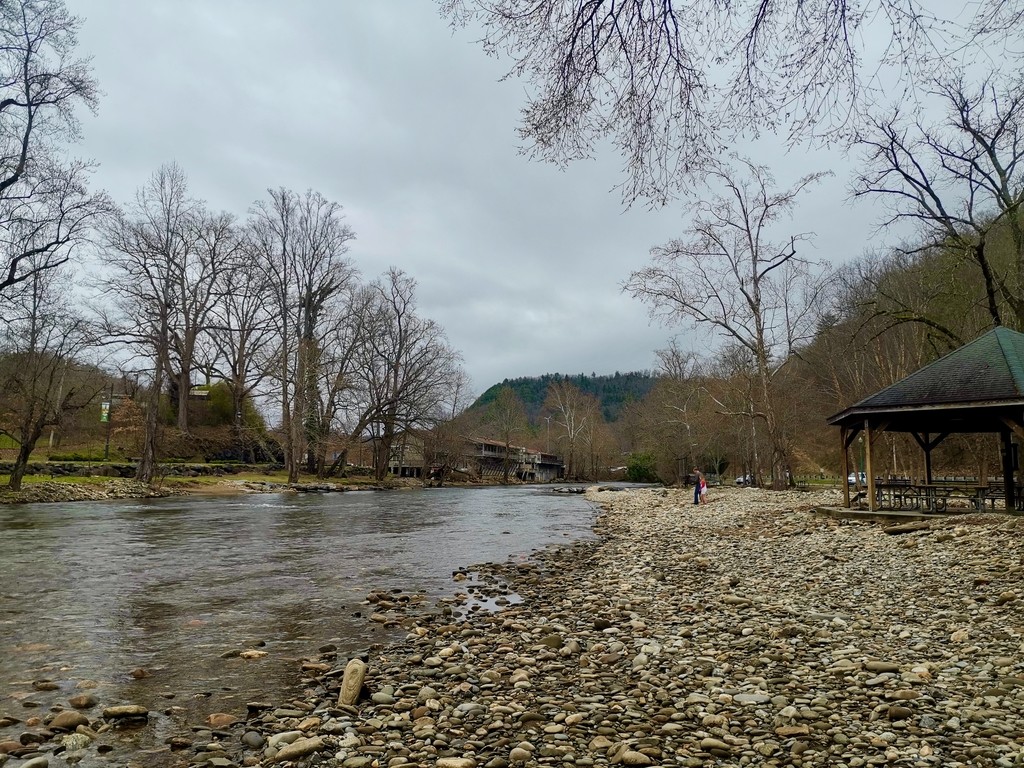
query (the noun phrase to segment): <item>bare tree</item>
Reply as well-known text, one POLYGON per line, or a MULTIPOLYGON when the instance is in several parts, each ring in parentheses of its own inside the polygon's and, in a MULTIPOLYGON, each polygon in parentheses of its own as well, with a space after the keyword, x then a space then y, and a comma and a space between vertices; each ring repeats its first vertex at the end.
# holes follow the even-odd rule
POLYGON ((336 473, 347 459, 347 450, 353 442, 359 440, 375 409, 368 407, 366 388, 358 373, 363 352, 369 342, 368 334, 372 328, 377 296, 373 290, 365 286, 348 286, 325 309, 322 332, 316 343, 321 352, 318 369, 318 380, 308 407, 315 412, 312 419, 321 428, 307 434, 307 471, 321 478, 336 473), (352 412, 353 407, 362 411, 353 435, 344 425, 344 417, 352 412), (336 447, 336 461, 328 468, 326 455, 331 444, 336 447))
POLYGON ((939 125, 927 126, 916 120, 905 120, 898 110, 890 118, 875 121, 871 130, 858 138, 867 155, 868 168, 856 182, 856 195, 878 195, 892 202, 894 212, 887 223, 909 220, 921 225, 925 238, 915 251, 938 247, 960 250, 966 262, 976 268, 983 280, 985 303, 993 325, 1004 324, 1003 307, 1007 307, 1019 327, 1024 327, 1024 224, 1020 217, 1024 199, 1024 82, 1019 76, 1001 87, 989 81, 972 90, 962 79, 936 82, 934 90, 946 107, 945 119, 939 125), (1009 232, 1011 259, 1003 260, 993 257, 990 246, 996 232, 1009 232))
MULTIPOLYGON (((192 376, 196 368, 196 355, 201 336, 208 331, 221 288, 218 276, 239 257, 240 237, 233 216, 225 212, 213 214, 197 201, 180 223, 183 228, 178 236, 182 246, 176 262, 168 264, 174 295, 170 324, 169 375, 172 379, 171 393, 176 396, 177 428, 184 433, 189 433, 189 411, 192 376)), ((177 166, 171 166, 168 173, 182 173, 177 166)))
POLYGON ((566 454, 566 476, 572 479, 579 479, 581 471, 580 462, 580 450, 599 411, 594 397, 584 394, 577 386, 567 379, 561 379, 549 385, 544 405, 544 409, 552 415, 556 425, 561 429, 560 440, 564 446, 566 454))
POLYGON ((8 292, 3 308, 0 327, 0 432, 18 443, 18 451, 8 484, 12 490, 19 490, 31 454, 46 427, 59 425, 66 417, 92 403, 104 385, 105 379, 96 368, 85 365, 79 358, 95 338, 85 320, 72 308, 69 296, 69 276, 58 271, 33 269, 28 277, 8 292))
POLYGON ((270 374, 271 357, 278 344, 272 312, 273 292, 268 274, 259 261, 253 248, 243 238, 237 258, 230 260, 218 274, 214 289, 217 300, 211 307, 206 333, 211 348, 205 365, 226 384, 231 394, 233 420, 238 448, 252 452, 253 445, 245 432, 244 408, 270 374))
POLYGON ((414 280, 394 267, 370 286, 378 300, 359 369, 368 395, 369 426, 375 439, 375 470, 378 479, 383 479, 388 469, 392 448, 400 431, 432 425, 446 403, 451 402, 454 390, 464 382, 458 353, 450 347, 443 331, 434 321, 420 317, 416 311, 414 280))
POLYGON ((676 240, 652 250, 652 265, 631 274, 624 290, 650 305, 652 314, 670 323, 686 320, 709 328, 745 351, 757 382, 757 398, 748 403, 748 408, 735 413, 763 420, 771 442, 773 483, 776 488, 784 487, 788 448, 775 405, 774 380, 796 347, 812 336, 824 274, 812 272, 813 263, 797 255, 797 245, 808 240, 808 235, 795 235, 781 242, 769 240, 771 226, 794 207, 797 196, 821 176, 806 176, 791 188, 776 193, 771 175, 766 168, 744 161, 740 172, 723 169, 712 174, 727 190, 699 208, 686 240, 676 240))
POLYGON ((519 131, 535 155, 561 163, 589 155, 596 144, 610 139, 623 156, 629 176, 624 192, 629 200, 641 196, 659 202, 676 190, 687 172, 699 170, 740 132, 778 131, 797 137, 834 134, 856 124, 878 93, 905 90, 905 99, 914 99, 914 84, 989 47, 998 50, 1008 72, 1019 68, 1019 53, 999 43, 1017 38, 1022 7, 1020 0, 981 0, 967 13, 955 3, 945 13, 920 0, 866 0, 857 3, 826 0, 763 0, 739 3, 703 0, 437 0, 443 12, 456 22, 482 26, 485 51, 514 59, 509 75, 524 78, 532 87, 519 131))
POLYGON ((493 435, 503 444, 505 457, 503 463, 503 484, 508 484, 511 471, 518 462, 518 454, 513 455, 512 444, 517 435, 524 435, 529 429, 526 411, 523 402, 511 387, 503 386, 488 407, 484 420, 489 426, 493 435))
POLYGON ((253 243, 268 271, 275 296, 274 314, 280 337, 278 374, 286 466, 289 482, 296 482, 308 445, 319 441, 326 428, 311 404, 315 402, 321 351, 317 344, 318 329, 328 302, 354 280, 355 272, 346 254, 355 232, 344 222, 342 206, 309 189, 303 196, 283 188, 268 191, 270 201, 259 201, 253 206, 250 228, 253 243))
POLYGON ((102 295, 112 298, 116 312, 113 316, 102 309, 106 331, 133 349, 150 377, 141 454, 136 476, 141 482, 151 482, 155 474, 160 423, 160 403, 166 376, 172 369, 172 336, 180 308, 180 274, 191 247, 192 220, 197 203, 188 196, 187 181, 179 166, 163 165, 138 192, 132 206, 114 216, 106 229, 105 259, 111 270, 110 278, 102 287, 102 295))
POLYGON ((74 248, 87 237, 90 224, 109 207, 105 195, 91 195, 85 186, 91 166, 79 161, 66 162, 58 154, 60 144, 78 137, 77 110, 82 106, 95 109, 97 89, 88 60, 74 57, 80 20, 68 13, 62 0, 9 0, 0 4, 0 293, 37 272, 58 267, 69 259, 74 248))

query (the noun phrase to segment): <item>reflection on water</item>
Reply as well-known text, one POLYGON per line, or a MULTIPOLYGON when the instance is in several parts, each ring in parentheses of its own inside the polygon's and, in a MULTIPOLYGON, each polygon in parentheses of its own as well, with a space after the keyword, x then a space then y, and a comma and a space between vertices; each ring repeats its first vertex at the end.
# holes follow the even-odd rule
POLYGON ((453 593, 451 571, 466 565, 525 555, 534 549, 588 535, 593 509, 578 497, 550 495, 532 488, 487 488, 305 495, 266 495, 229 498, 197 497, 140 501, 10 506, 0 507, 0 713, 26 718, 25 701, 47 707, 80 692, 81 681, 96 681, 94 692, 102 704, 137 702, 158 711, 180 705, 184 716, 200 719, 212 711, 238 711, 246 700, 283 700, 298 689, 298 660, 329 640, 347 652, 390 639, 385 630, 354 614, 366 609, 359 604, 371 588, 421 590, 437 596, 453 593), (225 652, 259 646, 269 656, 253 661, 220 658, 225 652), (60 690, 50 694, 32 690, 31 682, 44 678, 60 684, 60 690), (130 673, 141 668, 150 675, 137 680, 130 673))

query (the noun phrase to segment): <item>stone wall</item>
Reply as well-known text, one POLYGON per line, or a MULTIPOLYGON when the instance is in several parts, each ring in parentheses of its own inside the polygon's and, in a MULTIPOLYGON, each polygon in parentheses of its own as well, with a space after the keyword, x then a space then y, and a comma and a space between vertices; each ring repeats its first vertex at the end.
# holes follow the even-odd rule
MULTIPOLYGON (((47 475, 52 477, 75 476, 99 476, 119 478, 131 478, 135 476, 137 465, 132 463, 71 462, 31 462, 26 469, 26 475, 47 475)), ((283 465, 277 464, 258 465, 238 464, 212 464, 168 463, 159 465, 157 476, 197 477, 202 476, 218 476, 247 473, 275 472, 283 469, 283 465)), ((13 462, 0 462, 0 474, 10 474, 14 466, 13 462)))

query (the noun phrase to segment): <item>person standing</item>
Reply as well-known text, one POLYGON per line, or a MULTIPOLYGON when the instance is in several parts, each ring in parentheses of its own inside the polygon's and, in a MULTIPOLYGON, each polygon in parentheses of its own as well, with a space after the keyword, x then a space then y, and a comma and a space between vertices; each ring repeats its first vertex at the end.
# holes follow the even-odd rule
POLYGON ((704 486, 705 481, 702 473, 696 466, 693 470, 694 478, 694 505, 697 505, 701 503, 702 489, 704 486))

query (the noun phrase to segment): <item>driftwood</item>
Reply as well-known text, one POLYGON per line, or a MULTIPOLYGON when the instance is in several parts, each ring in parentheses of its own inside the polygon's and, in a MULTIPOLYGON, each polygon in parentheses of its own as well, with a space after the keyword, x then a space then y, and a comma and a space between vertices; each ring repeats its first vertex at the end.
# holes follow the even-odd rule
POLYGON ((884 528, 883 532, 890 535, 894 535, 926 530, 931 529, 931 523, 927 522, 912 522, 884 528))

